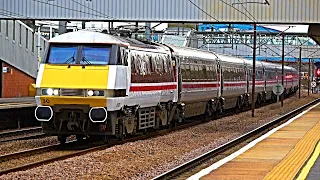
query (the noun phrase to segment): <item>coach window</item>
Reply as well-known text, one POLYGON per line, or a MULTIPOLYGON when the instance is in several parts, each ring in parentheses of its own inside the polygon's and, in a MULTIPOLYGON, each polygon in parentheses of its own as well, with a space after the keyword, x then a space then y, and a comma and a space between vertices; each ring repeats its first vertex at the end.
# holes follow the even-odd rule
POLYGON ((185 63, 186 76, 185 77, 186 80, 190 80, 191 78, 191 73, 190 64, 189 63, 185 63))
POLYGON ((169 69, 168 68, 168 60, 166 56, 165 55, 161 55, 161 56, 163 60, 163 65, 164 73, 168 73, 169 69))
POLYGON ((198 69, 198 73, 199 75, 198 76, 200 80, 204 80, 205 78, 205 73, 203 67, 202 63, 201 65, 200 63, 198 66, 199 71, 198 69))
POLYGON ((169 55, 166 55, 165 57, 167 64, 166 62, 168 72, 171 73, 171 72, 172 68, 171 70, 172 64, 171 63, 171 59, 169 55))
POLYGON ((140 67, 139 65, 140 69, 140 75, 144 75, 142 76, 149 74, 149 62, 145 55, 140 55, 139 54, 138 59, 140 63, 140 67))
POLYGON ((131 54, 131 72, 132 74, 136 74, 137 73, 136 69, 135 58, 135 54, 131 54))
POLYGON ((230 71, 228 72, 230 73, 229 76, 230 74, 229 80, 233 81, 236 80, 235 68, 231 66, 229 68, 230 71))
POLYGON ((149 63, 150 68, 150 72, 153 73, 154 71, 154 67, 153 58, 152 54, 148 54, 150 55, 147 55, 149 63))
POLYGON ((208 65, 204 67, 205 69, 205 75, 207 79, 211 80, 212 78, 212 71, 211 66, 208 65))
POLYGON ((181 64, 181 69, 182 79, 184 80, 188 79, 186 78, 187 76, 186 66, 183 62, 183 64, 181 64))
POLYGON ((156 70, 157 74, 163 74, 163 60, 159 55, 157 56, 156 57, 156 70))
POLYGON ((190 62, 190 74, 189 78, 192 80, 195 80, 196 76, 194 75, 196 75, 195 66, 192 62, 192 65, 190 62))
POLYGON ((211 66, 212 70, 213 80, 217 80, 218 79, 217 76, 217 72, 218 74, 217 70, 217 66, 216 65, 212 65, 214 66, 211 66))
POLYGON ((223 67, 222 71, 223 69, 223 79, 225 80, 229 80, 229 73, 230 75, 228 67, 223 67))
POLYGON ((252 78, 252 69, 250 69, 248 70, 249 74, 249 79, 251 82, 252 78))

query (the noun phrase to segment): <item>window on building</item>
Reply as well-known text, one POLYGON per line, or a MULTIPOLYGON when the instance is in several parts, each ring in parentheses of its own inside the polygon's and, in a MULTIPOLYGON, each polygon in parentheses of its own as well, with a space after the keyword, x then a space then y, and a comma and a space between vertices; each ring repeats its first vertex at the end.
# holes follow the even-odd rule
POLYGON ((32 51, 33 53, 35 48, 33 47, 35 46, 34 41, 34 34, 36 33, 32 32, 31 31, 32 39, 32 45, 31 49, 32 47, 32 51))
POLYGON ((23 25, 19 24, 19 42, 20 46, 22 42, 22 26, 23 25))
POLYGON ((28 29, 26 27, 26 49, 28 49, 28 29))
POLYGON ((6 35, 8 38, 9 34, 9 20, 6 20, 6 35))
POLYGON ((13 40, 15 40, 15 33, 16 35, 15 28, 15 20, 13 20, 13 40))

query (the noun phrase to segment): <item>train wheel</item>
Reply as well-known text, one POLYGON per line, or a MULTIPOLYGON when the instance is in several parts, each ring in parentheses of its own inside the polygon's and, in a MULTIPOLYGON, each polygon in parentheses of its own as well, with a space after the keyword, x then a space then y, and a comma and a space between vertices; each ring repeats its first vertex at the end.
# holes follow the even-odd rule
POLYGON ((61 144, 65 144, 66 142, 67 136, 65 135, 60 135, 59 137, 58 135, 58 140, 61 144))
POLYGON ((84 137, 86 136, 82 135, 76 135, 76 138, 78 142, 80 142, 84 141, 84 137))
POLYGON ((103 135, 102 139, 103 143, 108 144, 110 143, 110 139, 108 135, 103 135))
POLYGON ((117 137, 118 135, 118 140, 123 141, 124 140, 126 136, 124 128, 125 128, 123 124, 121 123, 119 123, 118 126, 118 133, 117 137))
POLYGON ((169 129, 175 129, 177 127, 178 123, 175 119, 171 121, 169 125, 169 129))
POLYGON ((221 116, 223 111, 221 102, 220 101, 217 103, 216 113, 215 114, 217 115, 214 115, 218 118, 221 116))
POLYGON ((258 94, 256 102, 256 108, 260 107, 261 105, 261 94, 258 94))
POLYGON ((243 108, 241 101, 240 97, 239 99, 238 97, 235 108, 235 113, 238 113, 242 111, 242 106, 243 108))
POLYGON ((205 119, 212 118, 214 113, 214 111, 211 104, 207 103, 205 114, 205 119))

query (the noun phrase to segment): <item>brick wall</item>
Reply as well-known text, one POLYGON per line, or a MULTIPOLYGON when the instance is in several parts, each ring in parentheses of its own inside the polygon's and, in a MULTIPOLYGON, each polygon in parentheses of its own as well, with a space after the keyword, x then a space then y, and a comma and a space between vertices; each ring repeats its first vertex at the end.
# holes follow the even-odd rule
POLYGON ((28 96, 28 92, 29 84, 35 83, 35 78, 34 78, 15 68, 6 63, 2 62, 2 66, 10 68, 11 71, 7 73, 2 73, 2 98, 17 97, 23 97, 28 96))

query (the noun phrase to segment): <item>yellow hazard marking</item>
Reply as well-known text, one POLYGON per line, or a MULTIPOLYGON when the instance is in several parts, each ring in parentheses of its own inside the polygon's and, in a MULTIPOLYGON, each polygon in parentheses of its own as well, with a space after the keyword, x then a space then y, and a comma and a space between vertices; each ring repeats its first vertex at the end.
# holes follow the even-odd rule
POLYGON ((302 170, 297 179, 298 180, 303 180, 307 178, 307 176, 309 173, 314 164, 319 156, 320 152, 320 141, 319 141, 316 147, 314 152, 309 160, 302 170))

